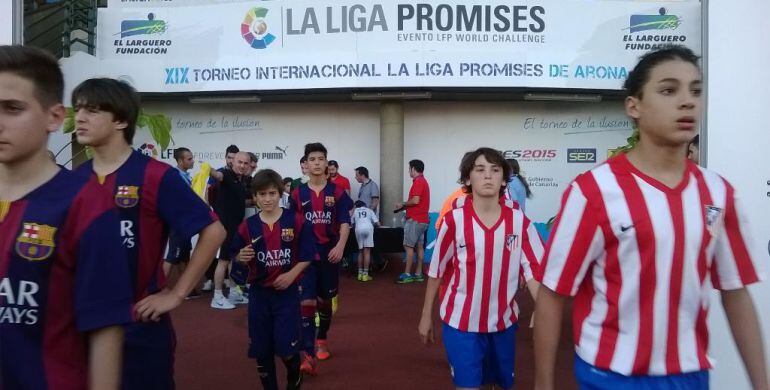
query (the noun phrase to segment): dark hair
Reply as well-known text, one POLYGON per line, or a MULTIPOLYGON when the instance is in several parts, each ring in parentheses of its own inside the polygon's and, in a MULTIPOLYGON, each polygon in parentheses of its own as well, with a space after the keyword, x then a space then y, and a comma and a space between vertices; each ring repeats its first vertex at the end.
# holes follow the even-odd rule
POLYGON ((248 154, 252 163, 253 161, 254 163, 258 162, 258 157, 255 153, 249 152, 248 153, 248 154))
POLYGON ((699 57, 689 48, 679 45, 675 45, 649 52, 642 56, 637 64, 629 74, 623 86, 627 97, 632 96, 642 99, 642 92, 644 85, 648 82, 651 71, 654 67, 664 62, 678 59, 692 64, 700 69, 698 63, 699 57))
POLYGON ((62 102, 64 91, 64 81, 62 72, 55 57, 44 50, 29 46, 13 45, 11 46, 0 46, 0 72, 10 72, 33 83, 35 98, 42 107, 47 108, 62 102))
POLYGON ((229 145, 226 149, 226 155, 229 154, 233 153, 231 154, 239 153, 240 151, 240 149, 235 145, 229 145))
POLYGON ((271 169, 263 169, 256 173, 251 180, 251 190, 254 195, 259 191, 269 190, 273 186, 279 193, 283 193, 283 179, 277 172, 271 169))
POLYGON ((692 145, 698 147, 699 145, 699 134, 698 134, 690 141, 689 145, 692 145))
MULTIPOLYGON (((459 168, 460 174, 459 184, 463 185, 463 191, 467 194, 472 194, 472 187, 465 184, 469 179, 477 158, 483 155, 489 163, 500 166, 503 171, 503 183, 507 183, 511 175, 511 168, 499 150, 486 147, 482 147, 467 153, 463 157, 459 168)), ((499 195, 503 195, 505 190, 505 186, 501 186, 499 190, 499 195)))
POLYGON ((289 177, 285 177, 284 179, 283 177, 283 183, 284 185, 289 184, 293 181, 293 178, 289 177))
POLYGON ((176 161, 179 161, 183 156, 185 152, 189 152, 191 153, 190 149, 184 147, 174 148, 173 156, 176 161))
POLYGON ((93 78, 84 81, 78 85, 72 93, 72 105, 76 110, 80 107, 89 107, 111 113, 115 121, 127 122, 127 127, 122 131, 124 139, 129 145, 133 143, 140 106, 140 97, 136 90, 130 85, 123 81, 109 78, 93 78))
POLYGON ((355 169, 355 170, 357 173, 367 178, 369 178, 369 172, 367 168, 362 166, 360 166, 355 169))
POLYGON ((307 161, 307 157, 308 156, 304 155, 300 158, 300 164, 306 163, 307 161))
POLYGON ((316 152, 320 152, 323 153, 324 157, 327 157, 328 153, 327 149, 326 148, 322 143, 318 142, 314 143, 309 143, 305 145, 304 150, 304 155, 306 160, 310 153, 316 152))
POLYGON ((414 159, 408 162, 410 168, 414 168, 418 173, 423 173, 424 171, 424 164, 421 160, 415 159, 414 159))
POLYGON ((512 180, 515 175, 517 179, 521 181, 525 189, 525 196, 529 199, 532 195, 529 185, 525 177, 520 174, 520 167, 518 161, 514 158, 506 159, 511 168, 512 180))
POLYGON ((329 160, 327 165, 332 166, 333 166, 338 169, 339 169, 339 165, 337 161, 335 160, 329 160))
POLYGON ((358 201, 355 201, 354 206, 357 208, 362 207, 366 207, 366 203, 360 200, 356 200, 358 201))

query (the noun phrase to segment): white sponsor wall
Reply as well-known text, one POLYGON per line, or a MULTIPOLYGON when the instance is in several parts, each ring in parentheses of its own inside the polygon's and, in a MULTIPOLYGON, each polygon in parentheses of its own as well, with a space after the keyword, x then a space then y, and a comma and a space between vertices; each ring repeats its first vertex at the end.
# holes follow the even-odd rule
MULTIPOLYGON (((754 238, 753 251, 767 271, 770 261, 768 253, 770 247, 770 138, 767 131, 767 108, 770 103, 770 75, 767 71, 770 66, 770 51, 756 49, 767 46, 768 32, 764 17, 770 13, 770 3, 764 0, 748 0, 737 3, 712 0, 708 2, 708 63, 707 86, 708 101, 706 139, 707 167, 721 173, 734 185, 750 218, 752 234, 754 238)), ((730 332, 719 300, 715 293, 709 323, 711 331, 711 354, 716 360, 716 367, 712 373, 712 389, 749 389, 750 385, 730 332)), ((764 335, 765 356, 770 350, 770 284, 766 281, 750 288, 759 316, 764 335)))
POLYGON ((354 169, 359 166, 366 166, 374 180, 379 181, 379 112, 376 104, 234 104, 204 105, 185 103, 148 103, 143 108, 148 114, 163 113, 171 118, 173 143, 167 150, 161 150, 146 130, 138 131, 133 145, 140 150, 172 165, 176 165, 173 159, 173 148, 182 146, 191 149, 197 162, 193 173, 198 171, 201 161, 209 162, 214 169, 225 165, 224 156, 226 147, 233 143, 243 150, 256 153, 260 159, 258 167, 275 169, 283 176, 297 177, 301 175, 299 164, 305 143, 321 141, 329 150, 329 158, 339 161, 342 174, 350 179, 355 195, 358 190, 358 184, 355 180, 354 169))
POLYGON ((14 1, 10 0, 0 1, 0 45, 12 44, 14 40, 14 14, 13 10, 14 6, 14 1))
MULTIPOLYGON (((534 197, 527 201, 527 213, 534 222, 545 222, 556 214, 564 190, 575 176, 606 160, 609 150, 626 144, 626 139, 631 133, 632 123, 625 115, 620 101, 597 103, 472 102, 455 103, 414 103, 405 105, 404 159, 406 168, 408 160, 420 158, 426 165, 425 174, 431 189, 431 210, 438 211, 446 197, 458 187, 458 168, 462 154, 482 146, 493 147, 518 160, 524 176, 528 178, 534 197)), ((404 192, 405 200, 412 182, 405 171, 404 192)))
POLYGON ((525 0, 513 5, 501 0, 452 1, 423 3, 373 0, 345 1, 286 0, 273 2, 225 2, 211 5, 157 6, 152 1, 143 6, 99 8, 97 73, 129 78, 141 92, 331 88, 430 87, 513 87, 618 89, 641 53, 664 44, 684 44, 700 52, 700 2, 664 2, 525 0))

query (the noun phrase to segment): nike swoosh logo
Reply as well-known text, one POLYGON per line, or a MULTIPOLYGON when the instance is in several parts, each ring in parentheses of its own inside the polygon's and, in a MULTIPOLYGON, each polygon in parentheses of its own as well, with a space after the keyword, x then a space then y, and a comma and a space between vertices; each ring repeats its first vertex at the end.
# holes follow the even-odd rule
POLYGON ((259 236, 251 240, 252 245, 253 244, 259 241, 262 237, 263 236, 259 236))
POLYGON ((292 343, 291 341, 291 346, 293 347, 297 345, 298 341, 293 341, 292 343))
POLYGON ((464 248, 467 246, 463 244, 458 246, 460 247, 458 248, 464 248))
POLYGON ((310 204, 310 201, 304 201, 306 202, 302 202, 302 206, 306 206, 309 202, 310 204))
POLYGON ((621 224, 621 232, 625 232, 633 228, 634 226, 635 225, 623 226, 621 224))

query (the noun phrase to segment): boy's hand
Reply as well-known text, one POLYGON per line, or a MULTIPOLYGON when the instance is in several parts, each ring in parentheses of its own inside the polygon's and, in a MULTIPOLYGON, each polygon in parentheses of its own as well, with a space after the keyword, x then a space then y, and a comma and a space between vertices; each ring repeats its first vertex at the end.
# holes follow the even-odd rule
POLYGON ((241 249, 237 256, 237 260, 241 262, 246 263, 250 261, 254 258, 255 254, 255 253, 253 249, 250 245, 241 249))
POLYGON ((344 247, 342 247, 338 244, 331 250, 330 251, 328 255, 328 258, 331 263, 337 263, 342 259, 344 252, 344 247))
POLYGON ((135 305, 135 310, 137 317, 137 319, 143 322, 155 321, 159 321, 161 316, 177 307, 182 303, 183 299, 176 296, 169 289, 165 289, 157 293, 144 298, 135 305))
POLYGON ((289 273, 284 273, 279 275, 273 283, 273 287, 277 290, 284 290, 288 288, 294 281, 295 277, 289 273))
POLYGON ((432 318, 429 316, 423 315, 418 326, 418 331, 420 335, 421 342, 426 345, 429 345, 435 343, 434 334, 434 324, 432 318))

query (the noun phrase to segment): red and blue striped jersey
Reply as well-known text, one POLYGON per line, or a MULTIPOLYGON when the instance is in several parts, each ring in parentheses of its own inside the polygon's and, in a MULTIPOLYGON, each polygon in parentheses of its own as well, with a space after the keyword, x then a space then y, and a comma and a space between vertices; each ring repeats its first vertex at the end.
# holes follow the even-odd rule
POLYGON ((239 227, 237 235, 233 239, 231 246, 231 258, 235 258, 242 248, 251 245, 255 252, 255 257, 249 264, 249 273, 248 282, 270 288, 278 276, 289 271, 298 262, 310 261, 316 258, 316 252, 315 241, 311 227, 301 214, 284 209, 280 218, 271 226, 261 220, 260 213, 246 219, 239 227))
POLYGON ((87 341, 85 332, 105 327, 126 324, 132 321, 132 292, 125 252, 121 250, 117 212, 100 187, 62 168, 56 176, 21 199, 11 202, 0 202, 0 389, 87 389, 87 341))
POLYGON ((101 180, 94 174, 92 160, 77 168, 77 172, 89 176, 94 183, 101 182, 111 193, 110 197, 118 209, 120 216, 120 231, 124 247, 127 253, 130 270, 135 289, 135 300, 138 301, 149 295, 157 292, 165 286, 165 276, 162 270, 163 257, 170 230, 174 231, 175 238, 188 239, 215 221, 217 217, 183 180, 175 169, 169 165, 133 151, 127 161, 118 169, 101 180))
POLYGON ((330 247, 338 243, 341 224, 350 224, 350 212, 353 208, 353 201, 342 187, 328 181, 326 186, 320 193, 316 193, 309 187, 309 183, 302 184, 292 192, 291 199, 292 204, 291 209, 300 212, 312 225, 317 244, 330 247))

